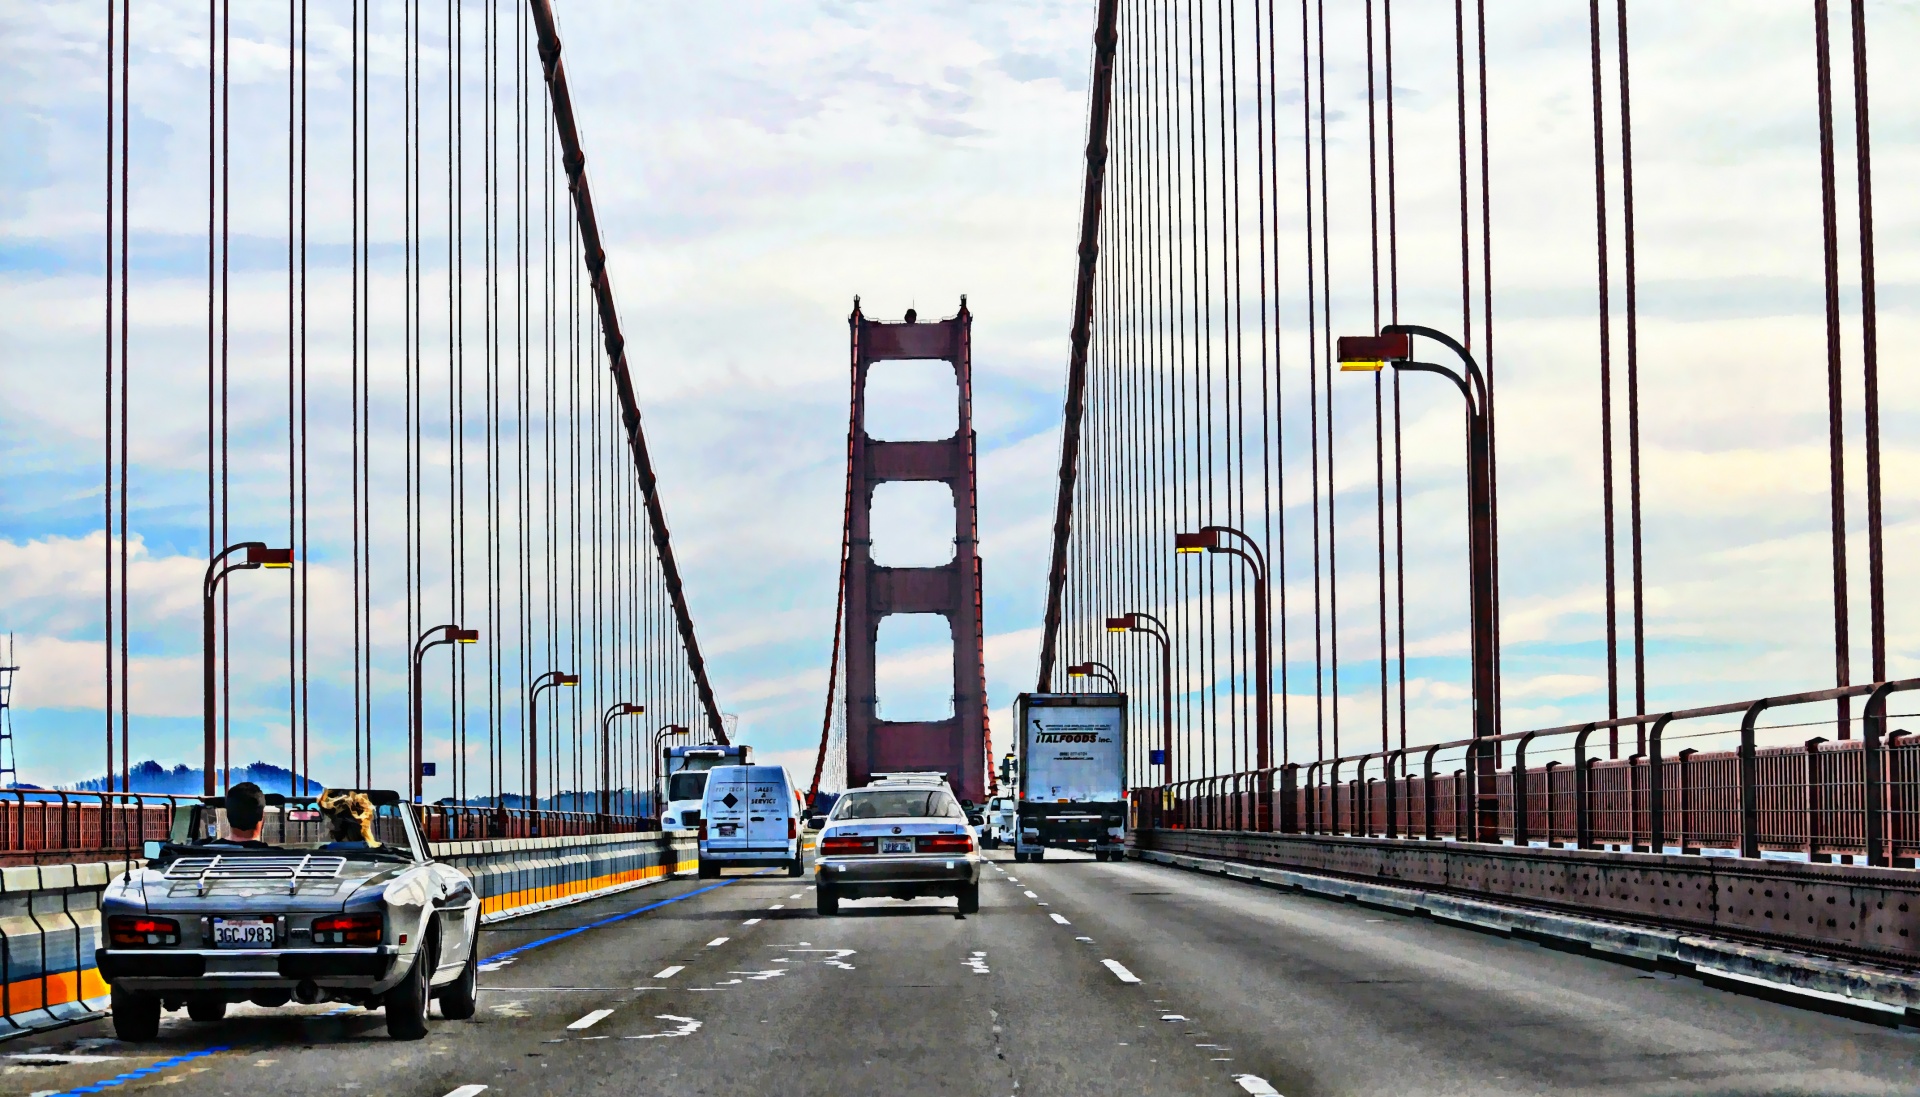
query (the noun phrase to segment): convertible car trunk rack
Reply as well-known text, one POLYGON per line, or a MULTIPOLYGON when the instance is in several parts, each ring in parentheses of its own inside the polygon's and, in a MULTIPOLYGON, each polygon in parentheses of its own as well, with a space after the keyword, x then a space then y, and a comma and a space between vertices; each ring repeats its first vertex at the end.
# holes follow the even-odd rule
POLYGON ((221 883, 286 881, 289 893, 296 891, 302 883, 336 879, 344 867, 346 859, 340 856, 279 856, 252 854, 221 855, 195 856, 180 857, 167 866, 163 879, 170 881, 192 883, 203 897, 213 885, 221 883))

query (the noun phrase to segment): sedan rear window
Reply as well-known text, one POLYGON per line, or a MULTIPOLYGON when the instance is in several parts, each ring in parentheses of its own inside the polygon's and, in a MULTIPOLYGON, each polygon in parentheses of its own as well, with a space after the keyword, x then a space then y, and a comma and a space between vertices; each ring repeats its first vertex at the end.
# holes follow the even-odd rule
POLYGON ((842 797, 831 816, 832 820, 861 820, 928 817, 943 818, 962 817, 958 805, 948 793, 937 790, 893 790, 849 793, 842 797))

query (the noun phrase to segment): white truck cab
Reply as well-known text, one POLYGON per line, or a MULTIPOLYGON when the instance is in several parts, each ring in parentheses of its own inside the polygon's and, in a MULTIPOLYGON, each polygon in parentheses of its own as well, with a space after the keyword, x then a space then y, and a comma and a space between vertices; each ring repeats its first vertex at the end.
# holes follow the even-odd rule
POLYGON ((804 870, 799 803, 791 777, 783 767, 767 765, 729 765, 707 770, 699 838, 699 877, 716 878, 724 867, 786 867, 788 876, 799 877, 804 870))
POLYGON ((669 836, 676 834, 684 836, 696 832, 701 820, 708 772, 718 766, 748 764, 751 760, 750 746, 745 744, 726 746, 708 743, 704 744, 672 744, 661 747, 661 772, 664 777, 660 826, 669 836))

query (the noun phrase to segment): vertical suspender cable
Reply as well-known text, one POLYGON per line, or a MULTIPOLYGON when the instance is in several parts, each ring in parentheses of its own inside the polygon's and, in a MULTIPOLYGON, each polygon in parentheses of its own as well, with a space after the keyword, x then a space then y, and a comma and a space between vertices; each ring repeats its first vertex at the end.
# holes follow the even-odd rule
POLYGON ((1880 430, 1877 347, 1877 314, 1870 149, 1869 92, 1867 66, 1867 32, 1863 0, 1852 0, 1851 11, 1855 113, 1856 167, 1859 211, 1859 239, 1861 272, 1862 347, 1864 370, 1864 398, 1869 558, 1869 587, 1872 677, 1875 682, 1887 681, 1884 563, 1881 503, 1880 430))
MULTIPOLYGON (((1833 582, 1835 685, 1845 686, 1850 681, 1850 631, 1845 512, 1845 471, 1841 326, 1839 291, 1837 222, 1828 5, 1826 0, 1814 0, 1818 112, 1827 372, 1832 578, 1833 582)), ((1837 701, 1838 739, 1849 738, 1849 701, 1843 697, 1837 701)))
MULTIPOLYGON (((1635 679, 1635 713, 1646 713, 1645 636, 1638 387, 1637 294, 1630 76, 1629 67, 1630 45, 1627 16, 1627 0, 1617 0, 1617 43, 1621 129, 1624 285, 1626 301, 1627 388, 1631 568, 1635 679)), ((1644 753, 1646 727, 1636 724, 1636 754, 1644 753)))
MULTIPOLYGON (((1619 711, 1615 505, 1612 409, 1610 287, 1604 113, 1601 58, 1600 0, 1590 0, 1590 39, 1594 148, 1598 313, 1602 507, 1608 719, 1618 719, 1619 711)), ((1608 727, 1609 758, 1619 757, 1619 728, 1608 727)))

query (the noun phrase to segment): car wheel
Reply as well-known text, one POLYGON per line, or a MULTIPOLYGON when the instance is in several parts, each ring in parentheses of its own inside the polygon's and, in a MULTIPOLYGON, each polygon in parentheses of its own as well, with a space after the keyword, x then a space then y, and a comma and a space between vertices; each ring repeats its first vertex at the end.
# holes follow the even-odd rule
POLYGON ((816 886, 816 909, 818 914, 824 916, 838 915, 840 898, 837 892, 825 884, 816 886))
POLYGON ((435 963, 430 941, 417 952, 410 970, 401 982, 386 992, 382 999, 389 1036, 396 1040, 416 1040, 424 1038, 428 1031, 428 1010, 431 996, 430 975, 435 963))
POLYGON ((1034 862, 1039 862, 1044 861, 1046 851, 1044 847, 1038 847, 1030 854, 1030 860, 1034 862))
POLYGON ((438 998, 442 1017, 451 1020, 468 1020, 474 1016, 476 1009, 478 973, 478 941, 476 936, 467 962, 457 980, 440 991, 438 998))
POLYGON ((209 996, 195 996, 188 999, 187 1006, 188 1016, 195 1022, 209 1023, 223 1021, 227 1008, 226 999, 209 996))
POLYGON ((965 887, 958 895, 958 912, 963 915, 978 914, 980 907, 979 884, 975 883, 965 887))
POLYGON ((801 877, 804 873, 804 855, 794 857, 789 863, 787 875, 794 878, 801 877))
POLYGON ((111 1011, 116 1038, 130 1042, 149 1041, 157 1038, 161 1011, 161 1002, 157 994, 139 992, 113 987, 111 991, 111 1011))
POLYGON ((720 871, 718 865, 701 859, 698 865, 698 879, 711 879, 718 878, 720 871))

